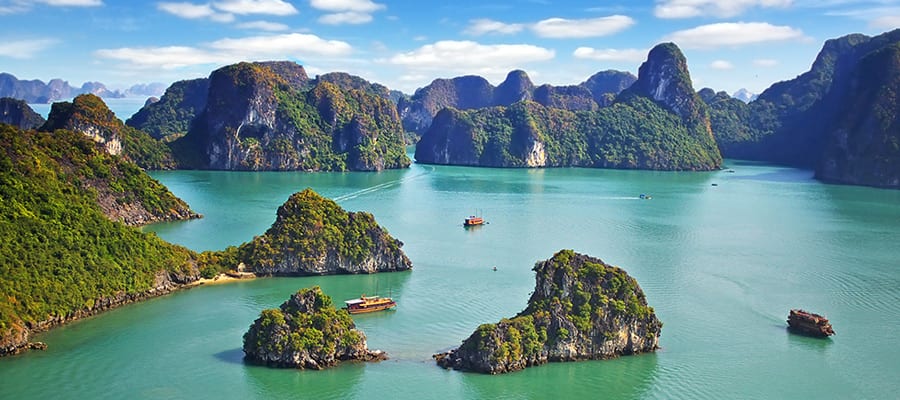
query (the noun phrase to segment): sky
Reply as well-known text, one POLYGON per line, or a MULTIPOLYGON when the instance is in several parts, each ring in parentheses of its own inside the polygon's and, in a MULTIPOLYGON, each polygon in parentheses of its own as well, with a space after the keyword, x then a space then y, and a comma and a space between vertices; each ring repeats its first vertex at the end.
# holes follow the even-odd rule
POLYGON ((119 90, 138 83, 169 82, 208 76, 215 68, 242 61, 291 60, 303 65, 310 76, 335 71, 347 72, 410 94, 435 79, 479 74, 497 86, 511 69, 524 69, 535 84, 567 85, 580 83, 596 72, 612 69, 636 73, 651 47, 662 42, 675 42, 687 58, 695 89, 707 87, 732 93, 743 87, 757 94, 777 81, 791 79, 808 70, 825 40, 853 33, 874 35, 900 27, 900 0, 620 0, 616 1, 482 0, 433 1, 429 0, 238 0, 178 1, 86 0, 0 0, 0 70, 22 79, 64 79, 76 87, 87 81, 99 81, 119 90))

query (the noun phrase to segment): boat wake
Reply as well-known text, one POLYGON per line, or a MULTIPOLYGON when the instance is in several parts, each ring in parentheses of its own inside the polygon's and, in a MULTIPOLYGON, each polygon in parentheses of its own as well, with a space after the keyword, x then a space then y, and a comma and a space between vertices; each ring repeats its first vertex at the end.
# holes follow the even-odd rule
POLYGON ((405 182, 417 179, 428 174, 427 172, 414 175, 408 176, 395 180, 382 183, 356 191, 332 198, 332 200, 339 203, 345 201, 354 199, 358 197, 376 192, 393 186, 397 186, 405 182))

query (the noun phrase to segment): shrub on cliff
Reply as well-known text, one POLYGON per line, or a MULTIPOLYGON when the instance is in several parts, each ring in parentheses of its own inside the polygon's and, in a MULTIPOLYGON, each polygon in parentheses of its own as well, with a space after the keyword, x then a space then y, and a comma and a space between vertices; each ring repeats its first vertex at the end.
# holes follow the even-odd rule
POLYGON ((657 318, 636 281, 620 268, 605 264, 601 260, 567 250, 561 250, 550 259, 535 264, 536 287, 526 309, 511 319, 503 319, 499 323, 482 325, 455 350, 434 356, 442 367, 494 374, 514 371, 548 362, 608 358, 657 350, 662 324, 657 318))
POLYGON ((278 308, 263 310, 243 337, 243 350, 248 361, 271 366, 307 369, 322 369, 336 365, 339 361, 354 360, 370 361, 384 358, 384 353, 367 351, 365 334, 355 328, 355 324, 346 310, 335 308, 330 297, 324 294, 319 286, 300 290, 278 308))

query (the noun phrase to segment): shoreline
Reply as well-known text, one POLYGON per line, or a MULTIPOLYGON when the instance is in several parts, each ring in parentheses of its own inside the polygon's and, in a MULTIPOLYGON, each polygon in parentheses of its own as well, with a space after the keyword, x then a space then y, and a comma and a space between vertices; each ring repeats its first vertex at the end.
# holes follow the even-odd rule
POLYGON ((21 326, 17 329, 13 328, 1 333, 0 340, 0 357, 6 357, 20 354, 29 350, 37 349, 44 350, 48 346, 42 342, 34 342, 30 340, 32 335, 48 331, 54 328, 100 314, 113 309, 173 293, 182 290, 187 290, 206 285, 216 285, 257 279, 256 274, 247 272, 232 272, 228 273, 221 273, 212 278, 202 278, 185 283, 177 283, 169 280, 167 275, 166 283, 159 286, 137 294, 127 294, 121 293, 117 297, 101 299, 97 302, 104 305, 94 308, 77 310, 63 317, 52 317, 29 326, 21 326))
POLYGON ((248 272, 240 272, 238 273, 221 273, 211 278, 202 278, 184 285, 185 290, 186 289, 207 285, 215 285, 252 280, 259 278, 256 274, 248 272))

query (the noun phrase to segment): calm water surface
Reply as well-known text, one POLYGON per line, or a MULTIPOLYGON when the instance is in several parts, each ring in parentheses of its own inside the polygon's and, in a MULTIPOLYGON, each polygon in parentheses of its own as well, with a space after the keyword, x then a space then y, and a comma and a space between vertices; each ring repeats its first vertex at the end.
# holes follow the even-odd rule
POLYGON ((414 165, 408 170, 377 173, 256 173, 195 171, 156 172, 152 174, 206 217, 200 220, 156 225, 144 229, 195 250, 220 249, 260 235, 274 221, 276 208, 292 193, 309 186, 350 210, 367 210, 399 240, 415 266, 413 272, 370 275, 266 279, 192 289, 117 310, 40 335, 50 349, 0 360, 0 398, 227 398, 390 399, 719 398, 896 398, 900 392, 900 306, 900 191, 819 184, 808 171, 731 161, 734 172, 680 173, 578 169, 514 170, 414 165), (496 321, 522 310, 534 285, 533 264, 567 247, 621 266, 637 278, 664 324, 659 353, 605 361, 553 364, 499 377, 440 370, 430 355, 458 344, 481 323, 496 321), (241 336, 262 309, 278 306, 298 289, 318 284, 338 302, 365 293, 390 293, 400 302, 396 311, 353 317, 368 336, 370 348, 386 350, 392 359, 377 364, 350 364, 326 371, 276 370, 242 364, 241 336), (793 306, 824 313, 832 320, 838 335, 825 341, 787 334, 784 320, 793 306), (461 226, 462 218, 480 209, 489 225, 467 230, 461 226), (638 200, 640 193, 652 194, 653 200, 638 200))

